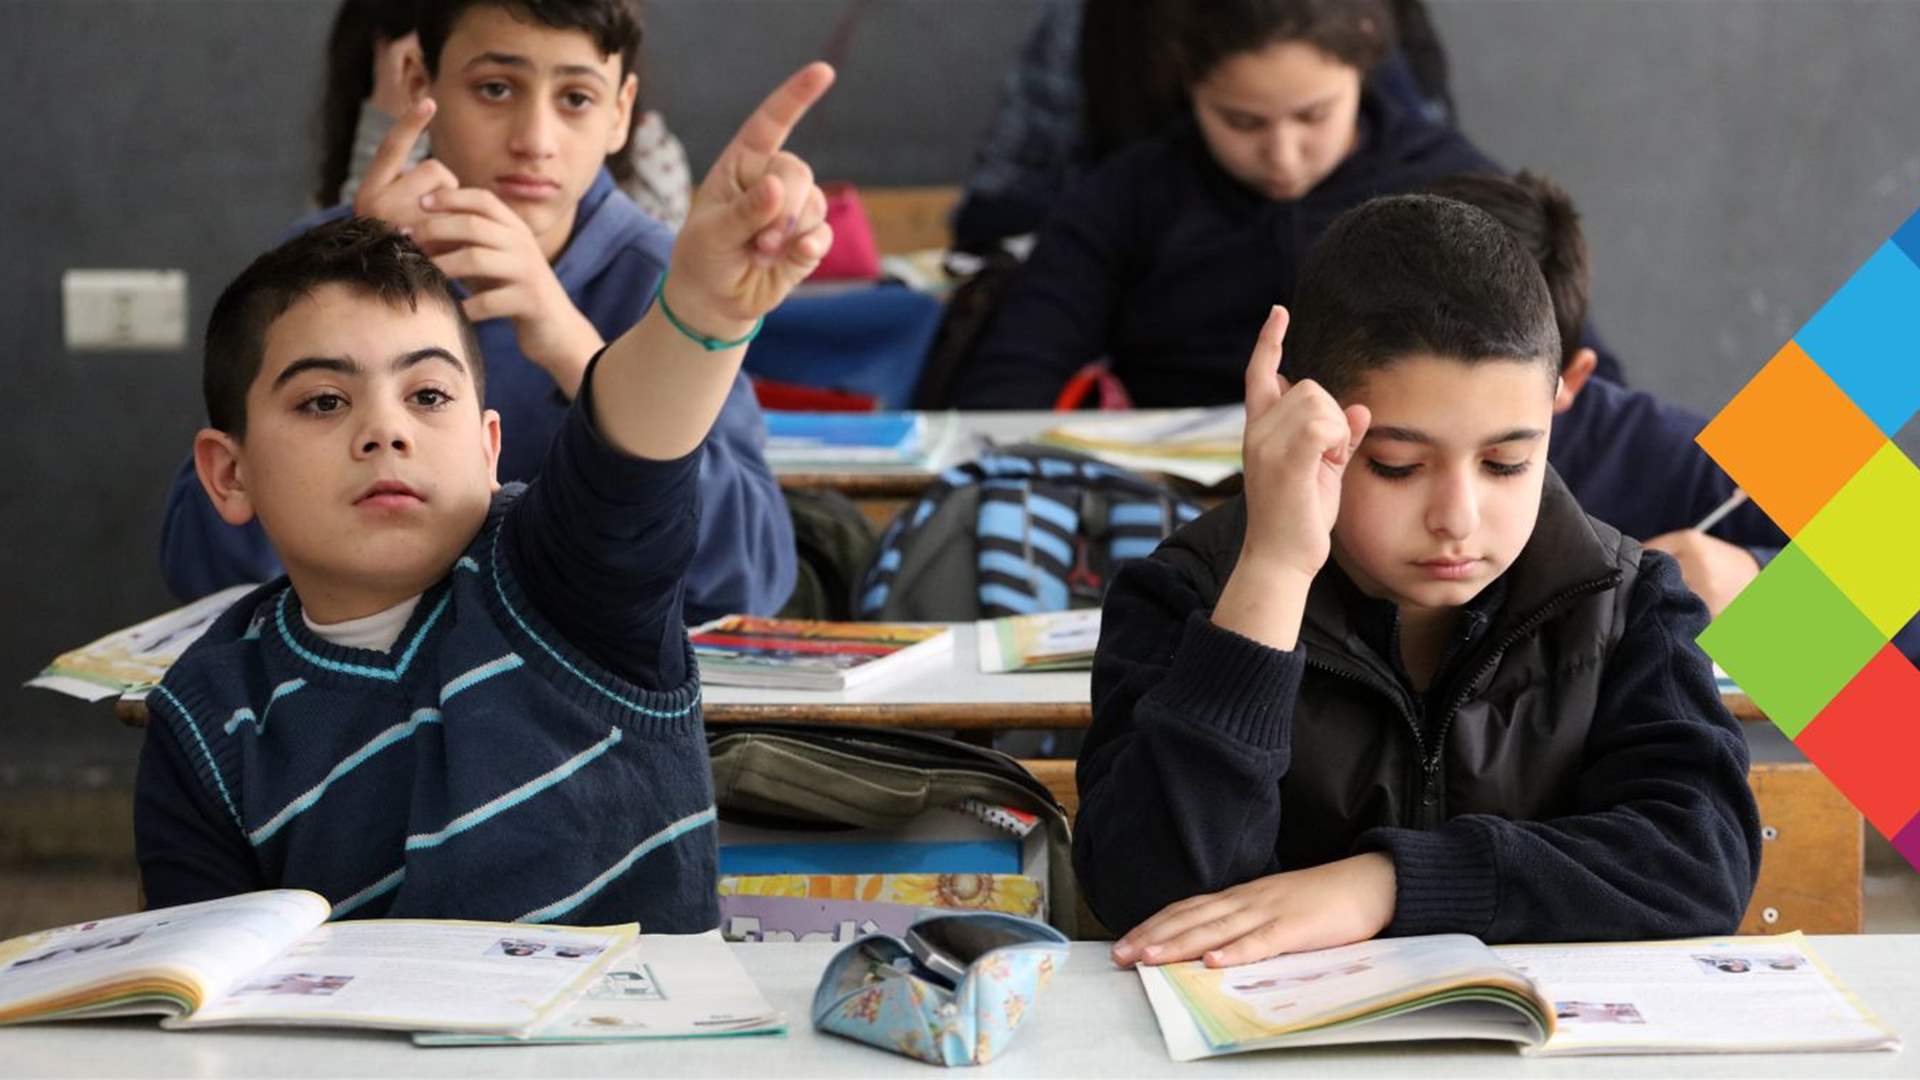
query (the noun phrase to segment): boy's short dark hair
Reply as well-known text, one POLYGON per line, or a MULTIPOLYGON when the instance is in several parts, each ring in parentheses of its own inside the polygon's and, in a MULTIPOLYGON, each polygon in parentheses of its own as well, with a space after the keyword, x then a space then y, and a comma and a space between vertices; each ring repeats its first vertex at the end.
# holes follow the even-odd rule
POLYGON ((417 30, 425 66, 430 76, 437 76, 440 58, 448 37, 461 15, 476 7, 505 7, 514 16, 556 29, 584 31, 604 56, 620 55, 623 73, 638 73, 639 53, 643 35, 642 22, 636 0, 416 0, 417 30))
POLYGON ((203 391, 210 425, 240 440, 245 436, 247 395, 261 368, 267 331, 293 304, 325 285, 338 284, 396 306, 403 304, 416 311, 422 299, 445 305, 455 316, 478 399, 484 402, 485 382, 484 360, 474 331, 449 280, 414 243, 378 220, 352 217, 315 227, 255 259, 218 297, 208 321, 203 366, 203 391))
POLYGON ((1577 350, 1590 299, 1590 271, 1588 251, 1578 211, 1570 195, 1547 176, 1524 171, 1511 178, 1495 173, 1465 174, 1442 179, 1429 188, 1430 193, 1456 199, 1488 212, 1514 233, 1541 268, 1552 299, 1561 340, 1563 368, 1577 350))
POLYGON ((1284 41, 1301 41, 1365 73, 1386 59, 1396 44, 1395 24, 1387 0, 1207 0, 1193 5, 1183 16, 1180 66, 1185 84, 1197 83, 1232 56, 1284 41))
POLYGON ((428 77, 437 77, 440 59, 447 40, 461 15, 472 9, 485 6, 505 8, 514 16, 557 29, 585 32, 604 56, 620 55, 622 77, 633 73, 641 84, 628 120, 628 146, 608 156, 605 163, 616 182, 624 185, 636 178, 636 169, 627 153, 643 116, 644 79, 640 70, 640 51, 645 31, 637 0, 413 0, 417 34, 428 77))
POLYGON ((1366 375, 1413 354, 1429 354, 1470 363, 1495 359, 1539 362, 1549 373, 1557 373, 1561 348, 1552 302, 1540 269, 1514 234, 1488 213, 1458 201, 1432 195, 1401 195, 1374 199, 1340 215, 1314 245, 1302 265, 1281 374, 1293 380, 1312 378, 1337 397, 1352 391, 1366 375))

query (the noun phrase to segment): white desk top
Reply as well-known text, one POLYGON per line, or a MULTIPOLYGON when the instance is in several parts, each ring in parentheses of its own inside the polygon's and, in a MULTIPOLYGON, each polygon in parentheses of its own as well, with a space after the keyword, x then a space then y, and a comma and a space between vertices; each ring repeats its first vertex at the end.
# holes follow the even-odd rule
MULTIPOLYGON (((149 1019, 38 1025, 0 1033, 0 1076, 276 1077, 352 1076, 357 1079, 395 1075, 470 1078, 501 1076, 750 1076, 764 1078, 938 1075, 916 1061, 813 1030, 808 1012, 816 979, 835 947, 827 943, 735 946, 766 996, 790 1015, 788 1037, 542 1047, 416 1048, 401 1034, 280 1030, 166 1032, 149 1019)), ((1235 1074, 1412 1077, 1551 1076, 1666 1077, 1773 1076, 1920 1077, 1920 1050, 1828 1055, 1728 1055, 1527 1059, 1505 1044, 1460 1042, 1327 1048, 1248 1054, 1182 1065, 1170 1060, 1136 974, 1111 968, 1104 943, 1076 943, 1070 960, 1004 1055, 979 1072, 1010 1076, 1099 1077, 1235 1074)), ((1920 935, 1813 937, 1815 950, 1883 1021, 1910 1040, 1920 1036, 1920 935)))
POLYGON ((852 705, 889 705, 1017 704, 1090 706, 1090 672, 980 673, 975 623, 953 623, 954 641, 952 653, 943 659, 915 665, 848 691, 818 691, 752 688, 706 684, 701 688, 706 708, 731 705, 790 705, 828 707, 852 705))

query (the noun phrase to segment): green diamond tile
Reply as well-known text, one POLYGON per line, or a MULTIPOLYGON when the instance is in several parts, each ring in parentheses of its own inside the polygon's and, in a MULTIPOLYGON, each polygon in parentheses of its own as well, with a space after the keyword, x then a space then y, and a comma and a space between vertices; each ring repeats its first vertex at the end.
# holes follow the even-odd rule
POLYGON ((1889 640, 1795 544, 1784 549, 1703 632, 1698 642, 1787 737, 1794 739, 1889 640))
POLYGON ((1796 543, 1886 638, 1896 634, 1920 608, 1920 563, 1912 544, 1920 532, 1920 469, 1893 444, 1887 443, 1796 536, 1796 543))

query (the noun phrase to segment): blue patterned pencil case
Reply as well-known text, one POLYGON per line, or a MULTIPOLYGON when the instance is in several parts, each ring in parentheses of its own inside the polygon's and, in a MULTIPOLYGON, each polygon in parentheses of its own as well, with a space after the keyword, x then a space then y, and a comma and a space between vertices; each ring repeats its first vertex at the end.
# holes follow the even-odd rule
POLYGON ((812 1008, 815 1027, 937 1065, 956 1066, 986 1063, 1002 1051, 1031 1013, 1035 999, 1068 957, 1068 938, 1041 922, 999 913, 966 913, 936 916, 916 922, 902 938, 876 934, 857 940, 833 956, 817 989, 812 1008))

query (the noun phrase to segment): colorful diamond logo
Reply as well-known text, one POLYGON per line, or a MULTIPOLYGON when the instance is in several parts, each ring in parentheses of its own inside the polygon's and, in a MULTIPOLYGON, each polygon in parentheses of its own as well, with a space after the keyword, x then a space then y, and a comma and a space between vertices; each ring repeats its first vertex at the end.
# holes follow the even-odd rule
POLYGON ((1888 642, 1920 611, 1920 564, 1910 540, 1920 533, 1920 469, 1890 440, 1920 409, 1920 212, 1916 212, 1849 280, 1701 433, 1698 442, 1793 540, 1702 634, 1699 642, 1771 719, 1906 858, 1920 870, 1920 785, 1912 777, 1920 758, 1920 670, 1888 642))

